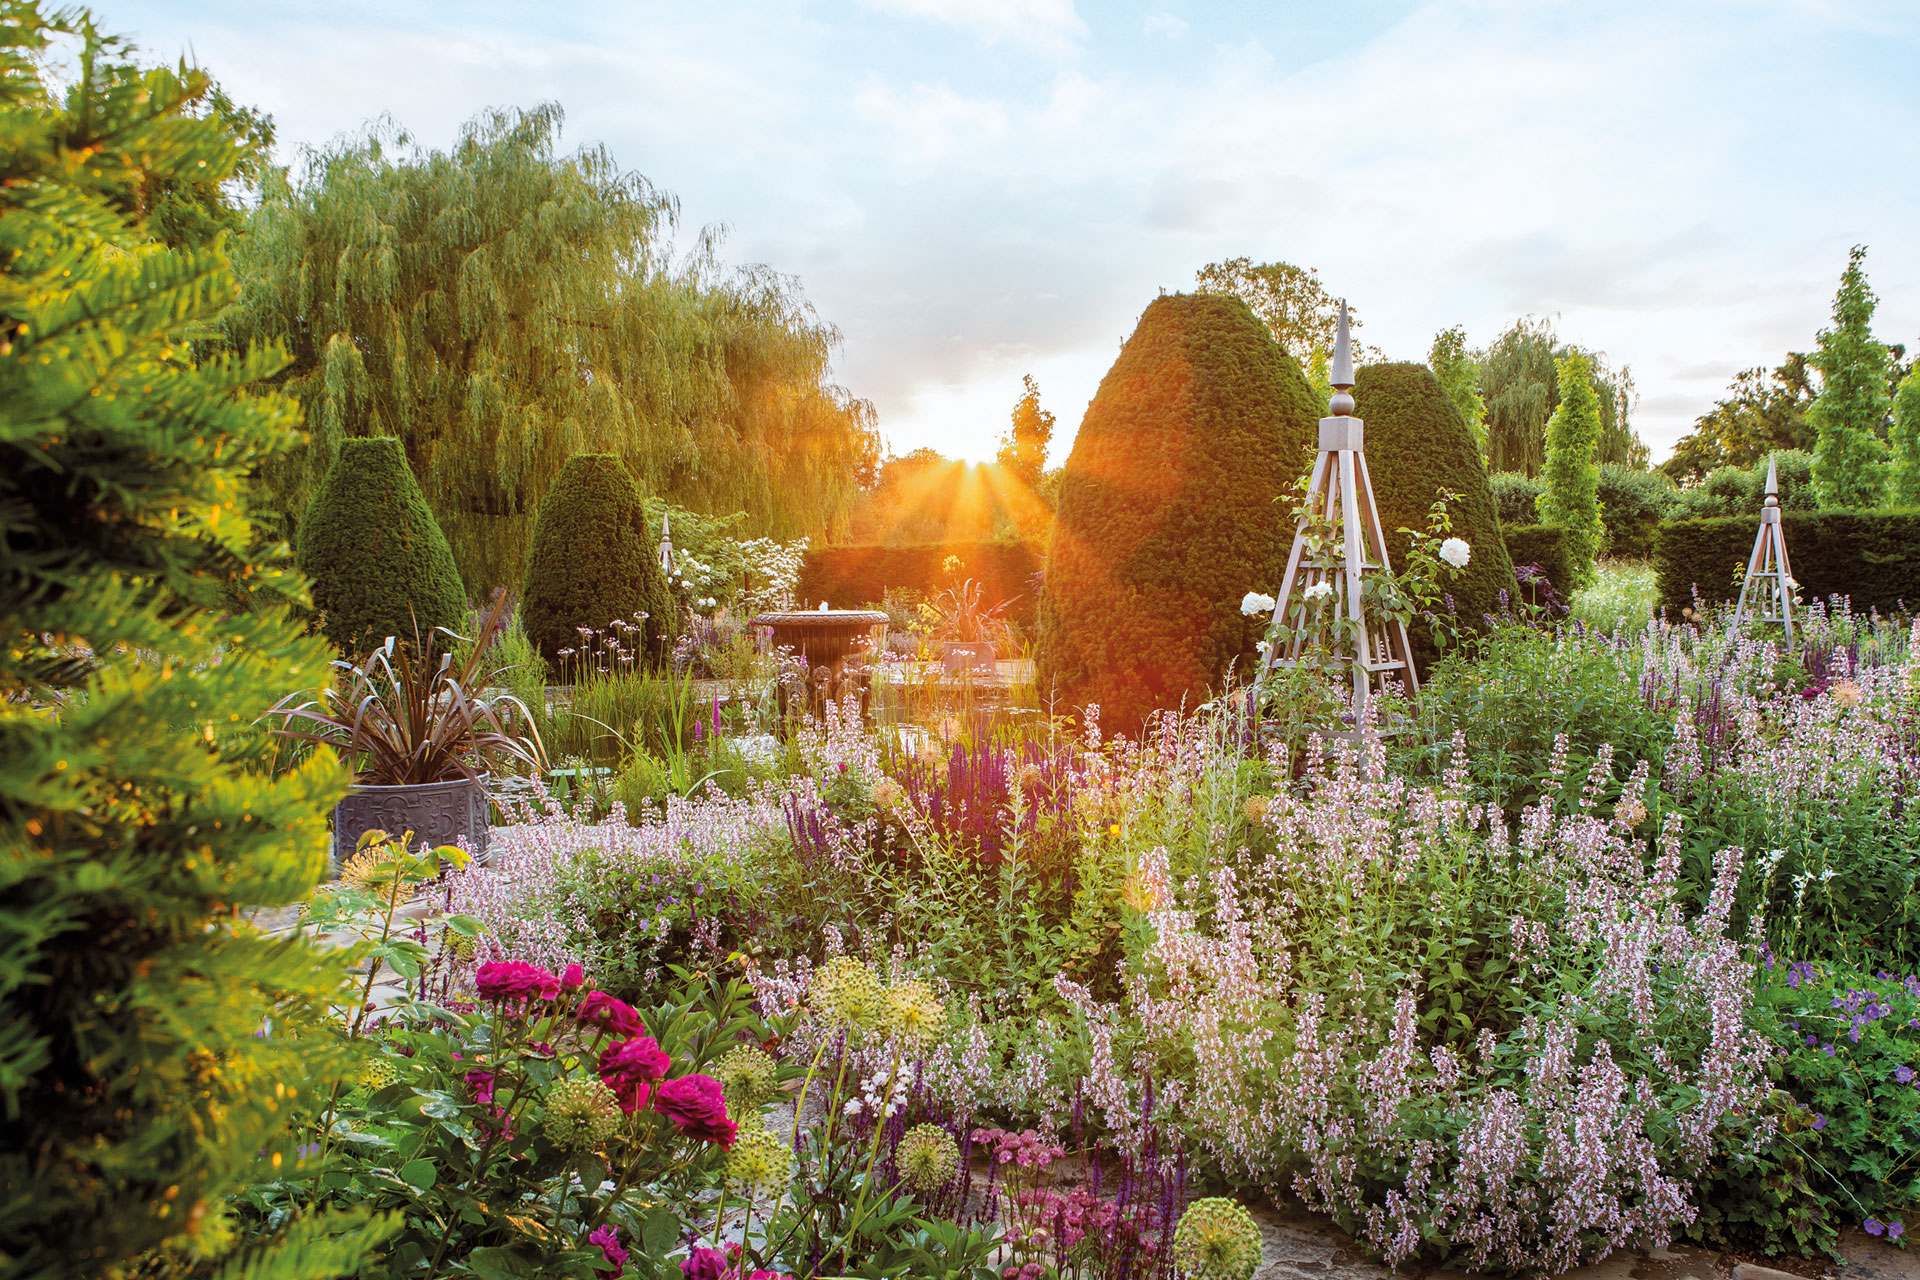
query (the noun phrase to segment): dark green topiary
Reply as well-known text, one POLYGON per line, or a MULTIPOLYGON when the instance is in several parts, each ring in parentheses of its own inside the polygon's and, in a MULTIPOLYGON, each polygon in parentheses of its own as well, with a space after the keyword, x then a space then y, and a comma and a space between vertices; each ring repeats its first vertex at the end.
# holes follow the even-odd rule
POLYGON ((409 467, 400 442, 395 438, 344 439, 300 526, 297 564, 311 578, 311 595, 325 634, 348 658, 360 658, 391 635, 406 640, 431 637, 438 626, 458 630, 466 618, 465 591, 450 548, 409 467))
POLYGON ((1605 555, 1615 558, 1643 560, 1652 556, 1659 523, 1668 517, 1678 498, 1678 492, 1670 479, 1661 473, 1612 464, 1601 464, 1598 469, 1598 491, 1604 532, 1605 555))
POLYGON ((657 557, 658 534, 648 523, 638 488, 622 460, 610 453, 570 457, 542 504, 528 554, 521 619, 528 638, 540 649, 551 670, 562 673, 572 666, 559 652, 581 646, 580 626, 601 630, 614 621, 645 613, 644 644, 647 663, 659 662, 673 631, 674 609, 657 557))
MULTIPOLYGON (((1396 567, 1404 564, 1409 540, 1398 528, 1425 530, 1431 505, 1443 490, 1459 495, 1449 506, 1453 535, 1465 539, 1472 551, 1467 569, 1456 575, 1441 574, 1461 626, 1479 630, 1486 615, 1500 612, 1502 590, 1511 596, 1517 587, 1484 467, 1464 419, 1437 379, 1424 365, 1409 363, 1368 365, 1358 371, 1355 389, 1356 415, 1364 419, 1366 459, 1390 555, 1396 567)), ((1416 628, 1416 647, 1425 658, 1424 628, 1416 628)))
MULTIPOLYGON (((1569 581, 1571 576, 1565 544, 1565 531, 1557 526, 1535 524, 1527 525, 1502 525, 1502 535, 1510 560, 1517 572, 1521 566, 1531 566, 1543 572, 1552 586, 1555 598, 1563 604, 1570 599, 1569 581)), ((1533 604, 1546 603, 1540 592, 1523 589, 1520 599, 1533 604)))
POLYGON ((1043 697, 1052 692, 1063 709, 1098 703, 1105 727, 1133 731, 1152 710, 1201 702, 1235 663, 1244 671, 1266 618, 1244 618, 1238 604, 1248 591, 1273 591, 1292 540, 1287 508, 1276 502, 1311 460, 1317 410, 1302 373, 1242 302, 1227 295, 1172 295, 1150 303, 1087 410, 1061 479, 1056 519, 1039 607, 1039 676, 1043 697))
POLYGON ((1498 517, 1503 526, 1514 527, 1538 524, 1538 497, 1546 491, 1543 482, 1522 472, 1501 471, 1488 474, 1488 481, 1498 517))

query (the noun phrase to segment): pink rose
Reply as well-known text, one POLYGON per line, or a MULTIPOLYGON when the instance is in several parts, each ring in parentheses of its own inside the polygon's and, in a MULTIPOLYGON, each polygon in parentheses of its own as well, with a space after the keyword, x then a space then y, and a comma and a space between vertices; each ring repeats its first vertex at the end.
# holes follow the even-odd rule
POLYGON ((731 1147, 737 1135, 737 1124, 727 1116, 721 1085, 711 1077, 703 1074, 690 1074, 661 1084, 654 1094, 653 1106, 656 1111, 669 1117, 684 1134, 702 1141, 717 1142, 723 1147, 731 1147))
POLYGON ((619 1243, 617 1226, 603 1225, 589 1234, 588 1243, 599 1247, 611 1269, 596 1268, 596 1276, 617 1280, 624 1274, 624 1266, 630 1257, 630 1251, 619 1243))
POLYGON ((556 999, 560 992, 560 981, 547 970, 522 961, 495 961, 480 965, 475 978, 476 988, 482 999, 495 1002, 526 1001, 535 998, 546 1000, 556 999))
POLYGON ((474 1092, 475 1100, 482 1104, 490 1104, 493 1100, 495 1075, 489 1070, 473 1069, 464 1073, 462 1079, 474 1092))
POLYGON ((582 1024, 601 1028, 619 1036, 634 1036, 644 1033, 645 1027, 637 1011, 624 1002, 601 991, 591 991, 582 998, 575 1012, 576 1019, 582 1024))
POLYGON ((581 965, 573 963, 566 966, 560 978, 560 985, 563 990, 571 991, 576 990, 584 984, 584 971, 581 965))
POLYGON ((653 1092, 653 1085, 663 1078, 672 1062, 652 1038, 642 1035, 615 1043, 602 1051, 598 1063, 600 1079, 617 1095, 622 1110, 630 1114, 645 1108, 653 1092))
POLYGON ((729 1270, 729 1258, 721 1250, 709 1248, 696 1248, 681 1265, 684 1280, 724 1280, 729 1270))

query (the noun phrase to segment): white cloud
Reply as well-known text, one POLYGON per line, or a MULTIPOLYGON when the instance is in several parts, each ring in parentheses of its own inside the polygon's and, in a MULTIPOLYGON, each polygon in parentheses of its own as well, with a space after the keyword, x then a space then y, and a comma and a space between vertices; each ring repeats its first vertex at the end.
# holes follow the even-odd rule
POLYGON ((898 90, 871 74, 854 99, 855 110, 863 120, 895 136, 897 156, 911 163, 938 161, 958 152, 997 142, 1006 136, 1008 125, 1006 108, 997 101, 968 98, 943 85, 913 84, 903 91, 898 90))
POLYGON ((1146 36, 1177 40, 1184 36, 1190 28, 1187 21, 1173 14, 1162 12, 1149 14, 1143 25, 1143 31, 1146 36))
POLYGON ((1089 31, 1076 12, 1073 0, 860 0, 866 8, 889 15, 927 19, 973 32, 990 43, 1008 42, 1055 48, 1066 47, 1084 38, 1089 31))

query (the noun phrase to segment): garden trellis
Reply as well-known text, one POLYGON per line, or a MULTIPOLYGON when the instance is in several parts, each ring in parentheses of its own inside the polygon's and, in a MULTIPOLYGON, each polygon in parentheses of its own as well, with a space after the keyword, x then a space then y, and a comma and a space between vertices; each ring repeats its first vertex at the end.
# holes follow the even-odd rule
POLYGON ((1796 584, 1792 576, 1781 517, 1775 461, 1770 454, 1761 518, 1737 605, 1732 626, 1736 633, 1748 622, 1770 622, 1781 624, 1789 651, 1793 646, 1793 594, 1796 584))
POLYGON ((1315 637, 1331 631, 1334 661, 1348 667, 1353 687, 1355 724, 1360 724, 1372 689, 1398 676, 1412 693, 1419 688, 1405 624, 1395 617, 1371 627, 1364 608, 1367 576, 1392 573, 1364 451, 1364 420, 1354 415, 1354 376, 1346 304, 1342 301, 1333 362, 1330 416, 1320 419, 1318 446, 1274 614, 1277 636, 1268 655, 1267 668, 1299 665, 1315 637))

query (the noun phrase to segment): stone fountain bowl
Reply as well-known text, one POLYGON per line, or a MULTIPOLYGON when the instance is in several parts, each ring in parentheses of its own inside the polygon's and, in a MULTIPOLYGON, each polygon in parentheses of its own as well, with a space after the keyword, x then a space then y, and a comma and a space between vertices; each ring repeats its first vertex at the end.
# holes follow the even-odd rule
POLYGON ((796 610, 760 614, 752 619, 752 625, 771 629, 774 647, 788 647, 803 655, 809 667, 834 666, 846 658, 856 638, 871 633, 875 627, 884 626, 889 620, 887 613, 873 610, 796 610))

